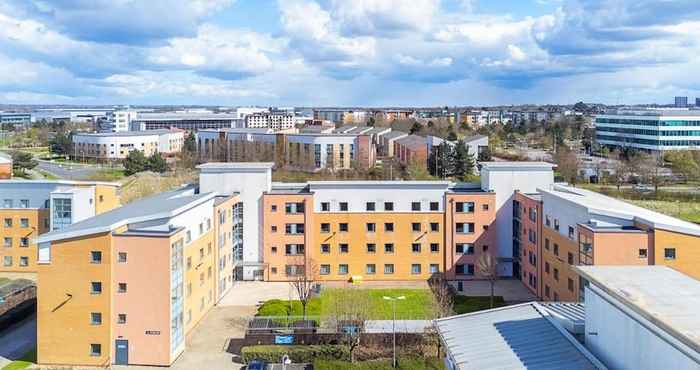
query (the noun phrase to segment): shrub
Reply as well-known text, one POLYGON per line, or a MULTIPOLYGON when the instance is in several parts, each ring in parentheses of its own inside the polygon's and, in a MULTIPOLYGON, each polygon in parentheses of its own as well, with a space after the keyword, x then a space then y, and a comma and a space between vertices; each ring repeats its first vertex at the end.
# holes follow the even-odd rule
POLYGON ((333 345, 256 345, 244 347, 241 350, 242 359, 247 363, 253 360, 258 359, 270 362, 279 362, 286 353, 293 362, 302 363, 311 363, 316 359, 336 360, 349 361, 350 355, 347 346, 333 345))
MULTIPOLYGON (((393 370, 391 359, 387 359, 367 361, 352 363, 336 360, 317 359, 313 363, 315 370, 393 370)), ((436 370, 444 368, 440 359, 430 357, 426 358, 399 357, 397 360, 398 369, 423 370, 436 370)))

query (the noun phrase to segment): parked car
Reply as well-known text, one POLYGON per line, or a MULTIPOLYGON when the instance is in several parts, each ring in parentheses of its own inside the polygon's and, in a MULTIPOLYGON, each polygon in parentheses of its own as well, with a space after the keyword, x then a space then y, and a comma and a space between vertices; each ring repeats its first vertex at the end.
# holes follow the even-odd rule
POLYGON ((267 364, 265 361, 261 360, 252 360, 247 364, 246 369, 247 370, 264 370, 267 368, 267 364))
POLYGON ((654 187, 650 185, 642 184, 635 184, 633 188, 634 191, 642 193, 646 193, 654 191, 654 187))

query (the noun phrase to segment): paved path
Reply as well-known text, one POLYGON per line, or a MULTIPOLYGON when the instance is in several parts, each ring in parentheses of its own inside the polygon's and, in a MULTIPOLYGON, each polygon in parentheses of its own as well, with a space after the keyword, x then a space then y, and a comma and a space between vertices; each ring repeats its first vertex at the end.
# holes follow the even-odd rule
MULTIPOLYGON (((536 297, 529 291, 527 289, 520 280, 512 279, 497 280, 494 289, 496 296, 503 296, 504 300, 508 302, 523 302, 536 300, 536 297)), ((474 281, 468 281, 464 283, 462 292, 457 293, 461 295, 472 296, 490 296, 490 285, 488 281, 482 281, 476 280, 474 281)))
POLYGON ((12 325, 6 329, 0 331, 0 368, 3 367, 12 360, 18 359, 36 346, 36 315, 34 314, 12 325))
POLYGON ((249 281, 239 281, 234 283, 232 289, 219 301, 219 306, 255 306, 264 301, 272 299, 279 299, 288 300, 290 296, 294 299, 298 299, 290 284, 286 282, 271 282, 249 281))

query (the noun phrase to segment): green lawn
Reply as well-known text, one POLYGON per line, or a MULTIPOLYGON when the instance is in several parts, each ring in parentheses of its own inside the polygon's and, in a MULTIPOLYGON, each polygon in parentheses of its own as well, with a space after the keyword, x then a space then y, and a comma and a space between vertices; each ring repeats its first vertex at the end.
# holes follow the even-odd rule
POLYGON ((89 180, 96 181, 114 181, 119 180, 125 177, 124 171, 120 169, 101 169, 91 176, 90 175, 89 180))
POLYGON ((9 278, 1 277, 0 278, 0 286, 1 286, 10 281, 10 279, 9 278))
POLYGON ((26 353, 19 359, 14 361, 2 368, 2 370, 19 370, 24 369, 36 363, 36 348, 26 353))
MULTIPOLYGON (((393 370, 390 358, 376 361, 367 361, 352 363, 335 360, 315 360, 313 365, 315 370, 393 370)), ((398 365, 397 369, 424 370, 434 370, 445 369, 441 360, 436 358, 403 358, 399 357, 397 360, 398 365)))
MULTIPOLYGON (((404 296, 406 299, 396 301, 396 319, 431 319, 432 293, 426 289, 363 289, 347 288, 358 294, 367 294, 367 298, 357 299, 369 305, 369 318, 379 320, 392 318, 392 302, 383 299, 384 296, 395 297, 404 296)), ((346 295, 341 288, 330 288, 323 290, 320 296, 312 299, 307 306, 307 316, 319 316, 331 314, 335 311, 335 301, 339 299, 346 299, 346 295)), ((298 300, 292 301, 291 306, 288 300, 268 300, 259 308, 257 316, 302 316, 302 306, 298 300)), ((454 312, 460 314, 482 310, 490 308, 489 297, 475 297, 455 296, 454 312)), ((497 295, 494 299, 494 307, 505 306, 504 298, 497 295)))

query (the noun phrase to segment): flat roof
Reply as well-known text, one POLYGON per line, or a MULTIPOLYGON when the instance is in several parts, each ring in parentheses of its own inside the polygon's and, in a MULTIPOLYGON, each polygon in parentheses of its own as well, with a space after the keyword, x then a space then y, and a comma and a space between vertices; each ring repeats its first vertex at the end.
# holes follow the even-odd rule
POLYGON ((51 184, 56 185, 79 186, 90 186, 99 185, 108 186, 119 187, 122 185, 119 183, 111 182, 89 181, 58 180, 48 180, 44 179, 34 180, 6 179, 8 180, 0 180, 0 186, 3 184, 51 184))
POLYGON ((244 169, 270 169, 275 166, 273 162, 209 162, 198 165, 196 168, 202 170, 221 170, 244 169))
POLYGON ((156 130, 132 131, 113 132, 97 133, 75 133, 74 136, 102 137, 124 137, 141 136, 160 135, 173 133, 180 132, 184 132, 183 130, 175 129, 154 129, 156 130))
POLYGON ((546 162, 538 161, 492 161, 490 162, 479 162, 482 166, 482 167, 490 170, 493 169, 497 170, 500 169, 506 170, 513 169, 535 168, 540 169, 552 169, 556 167, 556 164, 546 162))
POLYGON ((160 120, 164 121, 187 120, 235 120, 239 118, 235 114, 217 113, 194 113, 190 112, 188 113, 139 113, 137 117, 132 121, 156 121, 160 120))
POLYGON ((136 201, 84 220, 70 225, 62 229, 40 235, 37 239, 38 243, 65 239, 111 231, 119 227, 132 223, 164 218, 172 217, 215 197, 215 193, 194 194, 194 190, 191 186, 180 189, 162 193, 136 201))
POLYGON ((584 346, 579 343, 557 322, 552 318, 549 312, 536 302, 521 304, 449 317, 435 320, 435 325, 450 357, 458 369, 571 369, 607 369, 604 365, 591 354, 584 346))
POLYGON ((617 199, 592 191, 560 184, 554 184, 551 189, 537 189, 544 194, 549 194, 569 201, 587 208, 590 213, 603 215, 609 217, 616 217, 628 220, 635 221, 648 225, 652 227, 682 233, 700 236, 700 225, 685 221, 657 212, 617 199))
POLYGON ((669 334, 678 340, 700 353, 700 316, 697 311, 700 306, 700 281, 666 266, 653 265, 655 266, 574 266, 575 270, 585 279, 630 309, 657 326, 659 330, 669 334))
POLYGON ((595 115, 596 117, 603 116, 637 116, 651 118, 655 117, 658 118, 662 118, 666 116, 671 117, 690 117, 700 119, 700 110, 682 109, 628 109, 630 110, 621 109, 616 111, 610 111, 600 114, 595 115))

